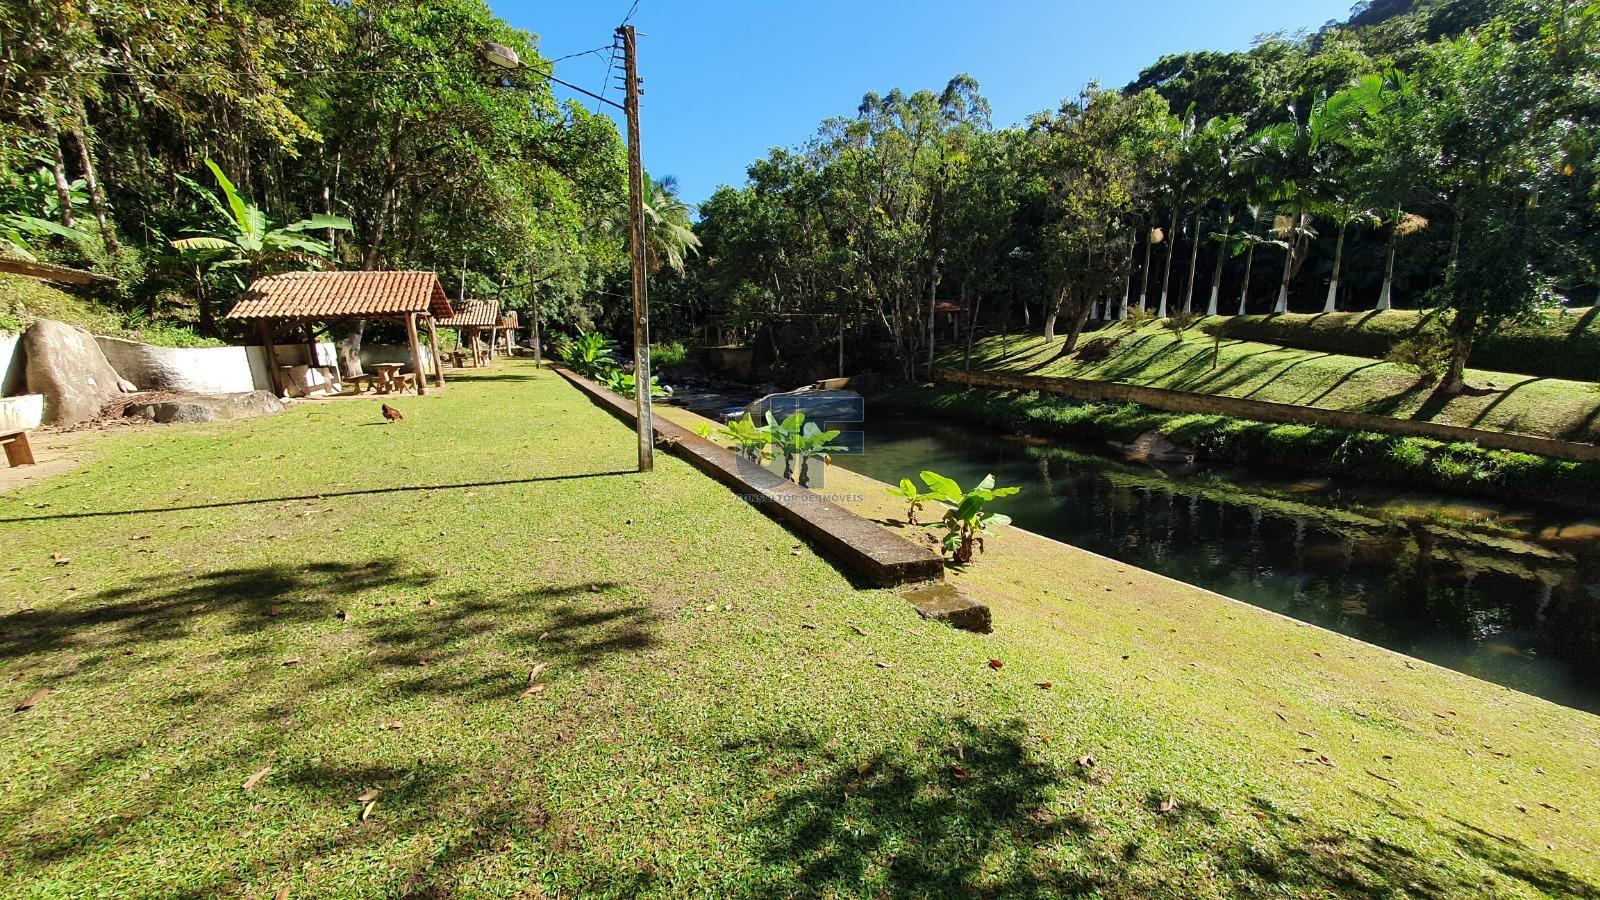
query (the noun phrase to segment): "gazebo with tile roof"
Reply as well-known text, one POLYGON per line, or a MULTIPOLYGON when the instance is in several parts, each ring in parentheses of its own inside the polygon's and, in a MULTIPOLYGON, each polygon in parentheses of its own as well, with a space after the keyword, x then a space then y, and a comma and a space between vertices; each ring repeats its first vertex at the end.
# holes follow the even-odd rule
POLYGON ((316 324, 363 319, 391 319, 405 322, 418 395, 426 393, 423 359, 418 333, 419 317, 426 323, 431 342, 436 387, 444 384, 435 320, 451 318, 455 312, 433 271, 316 271, 282 273, 256 279, 226 317, 255 323, 260 334, 274 386, 283 393, 274 340, 276 331, 283 326, 302 328, 312 354, 308 361, 315 362, 314 328, 316 324))
POLYGON ((481 332, 486 329, 491 330, 490 351, 492 355, 494 343, 493 332, 501 323, 498 300, 466 299, 457 301, 454 316, 438 320, 437 326, 456 329, 458 349, 463 343, 470 341, 470 354, 474 368, 479 365, 481 332))

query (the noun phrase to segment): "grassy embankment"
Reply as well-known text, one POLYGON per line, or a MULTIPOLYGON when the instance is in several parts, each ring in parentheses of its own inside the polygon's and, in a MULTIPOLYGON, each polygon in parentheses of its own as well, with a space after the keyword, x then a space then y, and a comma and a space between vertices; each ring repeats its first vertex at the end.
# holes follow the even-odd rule
MULTIPOLYGON (((0 672, 13 703, 50 689, 32 708, 0 719, 0 895, 267 896, 288 884, 294 897, 585 895, 845 896, 1084 893, 1191 896, 1284 893, 1600 895, 1600 720, 1320 631, 1019 532, 1000 538, 965 580, 994 604, 998 632, 981 637, 922 622, 899 597, 858 587, 729 491, 664 453, 651 477, 632 474, 632 434, 553 376, 512 365, 456 379, 444 394, 398 401, 407 421, 382 426, 373 401, 302 404, 279 416, 247 422, 125 430, 96 440, 93 459, 75 473, 0 497, 0 672)), ((835 469, 829 490, 859 491, 870 514, 894 510, 875 485, 835 469)))
POLYGON ((78 326, 98 335, 120 337, 160 346, 183 347, 221 346, 223 341, 201 337, 184 324, 144 320, 124 315, 104 305, 78 296, 37 280, 17 275, 0 273, 0 331, 20 332, 36 319, 51 319, 78 326))
MULTIPOLYGON (((1060 356, 1061 340, 1048 345, 1038 336, 989 337, 979 341, 973 353, 972 368, 993 372, 1101 380, 1289 404, 1344 410, 1580 441, 1600 442, 1600 389, 1592 382, 1570 381, 1469 369, 1467 394, 1446 400, 1418 383, 1417 374, 1398 365, 1364 357, 1296 349, 1269 343, 1230 339, 1215 341, 1195 327, 1180 337, 1157 323, 1135 329, 1120 325, 1087 335, 1074 356, 1060 356), (1084 351, 1096 339, 1115 342, 1104 354, 1084 351)), ((951 353, 944 364, 960 368, 962 355, 951 353)))
POLYGON ((1585 509, 1600 509, 1600 463, 1561 460, 1513 451, 1483 449, 1476 445, 1307 425, 1269 423, 1208 414, 1168 413, 1132 404, 1092 403, 1039 392, 1015 392, 948 387, 895 389, 873 395, 872 402, 895 413, 969 422, 1014 433, 1126 442, 1149 432, 1159 432, 1207 462, 1267 464, 1307 472, 1484 496, 1553 502, 1585 509))
MULTIPOLYGON (((1539 322, 1503 326, 1476 341, 1470 361, 1474 367, 1484 370, 1584 381, 1600 380, 1600 307, 1572 309, 1564 316, 1550 316, 1539 322)), ((1327 314, 1284 314, 1229 317, 1217 320, 1227 337, 1316 351, 1383 359, 1396 344, 1419 333, 1436 312, 1395 309, 1388 312, 1342 312, 1327 314)))

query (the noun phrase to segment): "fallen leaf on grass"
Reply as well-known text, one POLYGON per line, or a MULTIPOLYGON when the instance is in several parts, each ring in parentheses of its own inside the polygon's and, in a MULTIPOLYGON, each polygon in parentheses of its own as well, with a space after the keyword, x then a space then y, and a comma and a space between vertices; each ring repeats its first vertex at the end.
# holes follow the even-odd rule
POLYGON ((430 598, 426 601, 425 605, 429 607, 435 606, 437 601, 433 598, 430 598))
POLYGON ((533 684, 537 679, 548 667, 548 663, 542 662, 532 668, 528 676, 528 684, 533 684))
POLYGON ((532 684, 525 689, 519 696, 519 700, 534 695, 543 691, 546 686, 542 684, 532 684))
POLYGON ((877 667, 881 669, 887 669, 891 668, 890 664, 879 660, 876 664, 877 667))
POLYGON ((544 540, 551 543, 558 543, 563 541, 563 538, 559 537, 548 537, 544 540))
POLYGON ((300 657, 296 657, 283 661, 280 665, 287 667, 297 665, 302 661, 300 657))
POLYGON ((1172 812, 1176 807, 1177 803, 1175 798, 1169 796, 1160 802, 1158 806, 1158 812, 1164 814, 1172 812))
POLYGON ((377 801, 375 799, 365 803, 362 808, 360 815, 360 821, 367 821, 371 815, 376 805, 377 801))
POLYGON ((290 886, 285 884, 276 894, 274 900, 288 900, 290 893, 290 886))
POLYGON ((1560 814, 1561 810, 1560 809, 1548 803, 1544 802, 1540 802, 1538 805, 1541 807, 1560 814))
POLYGON ((866 636, 866 632, 858 626, 851 625, 851 630, 859 636, 866 636))
POLYGON ((863 775, 870 771, 872 764, 870 761, 864 761, 857 766, 857 773, 863 775))
POLYGON ((1388 777, 1368 769, 1367 768, 1366 774, 1379 780, 1395 786, 1399 786, 1398 782, 1394 779, 1388 777))
POLYGON ((402 728, 402 722, 396 720, 379 725, 380 731, 394 730, 398 730, 402 728))
POLYGON ((1087 754, 1077 758, 1077 764, 1084 768, 1092 768, 1096 766, 1096 759, 1091 755, 1087 754))
POLYGON ((1290 720, 1281 712, 1275 710, 1275 715, 1281 720, 1286 723, 1290 720))
POLYGON ((987 660, 987 665, 992 669, 997 670, 1001 669, 1004 665, 1002 661, 998 659, 991 658, 987 660))
POLYGON ((1053 688, 1053 682, 1049 681, 1036 682, 1036 686, 1044 690, 1049 690, 1053 688))
POLYGON ((356 799, 358 803, 367 804, 377 799, 381 792, 381 788, 372 788, 358 796, 356 799))
POLYGON ((66 557, 58 553, 52 553, 50 558, 53 564, 59 566, 63 566, 69 564, 71 561, 70 557, 66 557))
POLYGON ((966 781, 971 779, 972 775, 963 767, 955 764, 948 765, 948 770, 951 776, 961 781, 966 781))
POLYGON ((341 621, 348 621, 348 615, 347 611, 340 609, 337 614, 337 618, 341 621))
POLYGON ((242 788, 245 791, 249 791, 256 787, 257 785, 271 770, 271 766, 267 766, 260 769, 248 777, 243 783, 242 788))
POLYGON ((22 712, 30 709, 43 700, 50 692, 50 688, 40 688, 15 707, 15 712, 22 712))

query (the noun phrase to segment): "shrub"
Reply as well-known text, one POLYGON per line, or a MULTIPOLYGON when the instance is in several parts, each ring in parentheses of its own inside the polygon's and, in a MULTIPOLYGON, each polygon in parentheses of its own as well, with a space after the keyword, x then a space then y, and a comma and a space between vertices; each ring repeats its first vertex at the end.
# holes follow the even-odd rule
POLYGON ((1452 342, 1447 332, 1436 320, 1432 319, 1417 333, 1395 344, 1384 358, 1388 362, 1396 364, 1418 373, 1423 384, 1432 384, 1447 371, 1452 353, 1452 342))
POLYGON ((689 352, 681 342, 672 342, 652 347, 651 356, 654 365, 663 366, 676 366, 684 364, 688 358, 689 352))

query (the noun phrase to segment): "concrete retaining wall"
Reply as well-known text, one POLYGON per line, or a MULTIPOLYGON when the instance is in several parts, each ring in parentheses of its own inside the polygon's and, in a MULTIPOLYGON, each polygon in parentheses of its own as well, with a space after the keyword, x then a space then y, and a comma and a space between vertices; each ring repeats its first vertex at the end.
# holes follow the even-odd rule
POLYGON ((21 334, 0 331, 0 396, 8 396, 21 393, 25 390, 25 361, 21 349, 21 334))
MULTIPOLYGON (((117 373, 142 390, 165 390, 225 394, 271 389, 264 350, 259 346, 238 346, 199 348, 175 348, 159 347, 113 337, 97 336, 96 340, 117 373)), ((276 346, 279 365, 306 365, 308 352, 303 344, 276 346)), ((334 366, 335 356, 332 343, 319 343, 317 349, 318 365, 334 366)))
POLYGON ((933 378, 942 382, 987 388, 1047 392, 1082 400, 1132 403, 1172 412, 1206 413, 1271 422, 1315 425, 1473 443, 1487 448, 1519 451, 1563 459, 1600 462, 1600 445, 1556 440, 1514 433, 1482 430, 1425 421, 1392 418, 1361 413, 1291 405, 1101 381, 936 369, 933 378))
MULTIPOLYGON (((657 446, 671 451, 705 473, 728 486, 776 520, 817 543, 830 557, 871 583, 885 587, 944 579, 944 561, 925 547, 906 540, 881 526, 759 467, 741 467, 732 452, 658 416, 653 420, 657 446)), ((636 422, 634 403, 560 367, 556 370, 604 409, 630 425, 636 422)))

